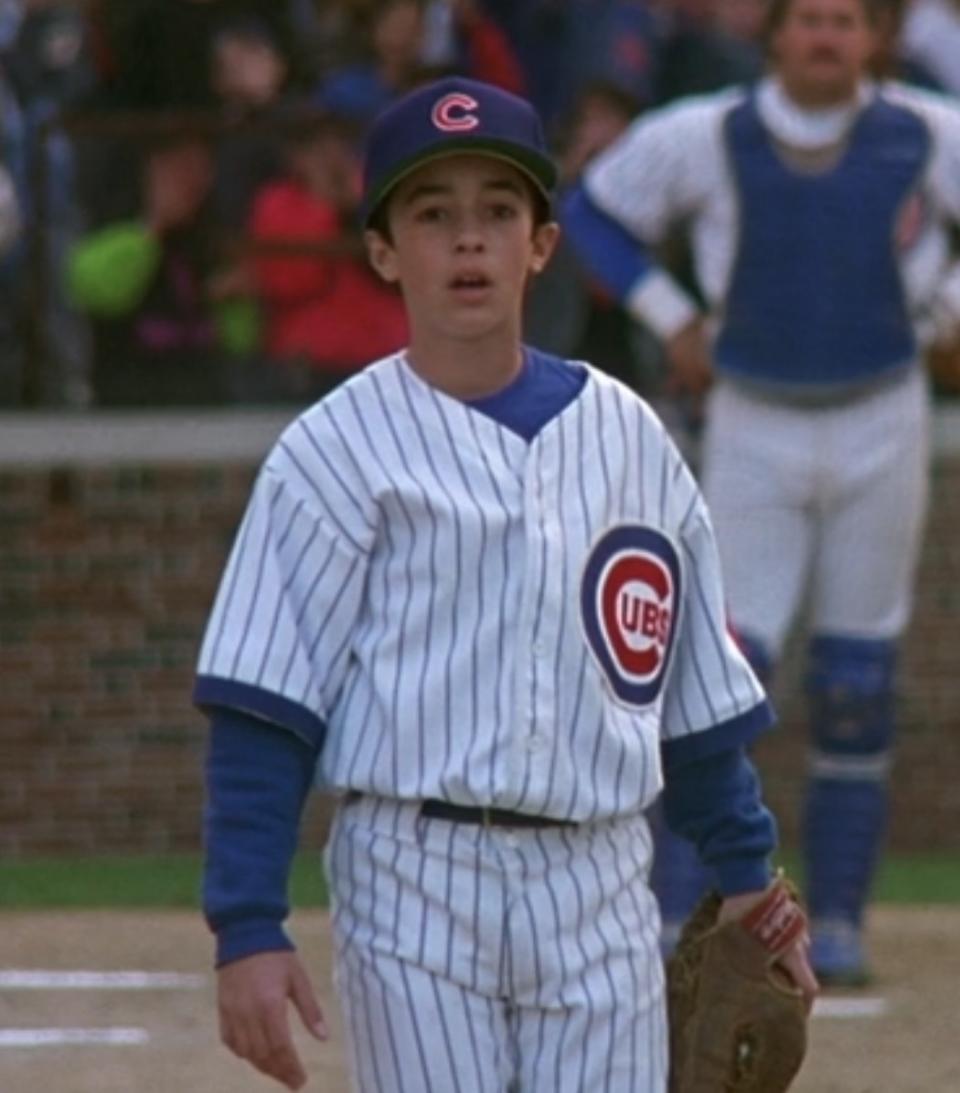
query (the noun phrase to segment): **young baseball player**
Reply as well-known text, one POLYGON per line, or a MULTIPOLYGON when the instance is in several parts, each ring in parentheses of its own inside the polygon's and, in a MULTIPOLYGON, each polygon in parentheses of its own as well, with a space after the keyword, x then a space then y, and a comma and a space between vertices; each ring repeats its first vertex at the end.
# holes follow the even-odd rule
MULTIPOLYGON (((340 798, 325 857, 333 904, 336 974, 355 1089, 663 1093, 666 1081, 666 1035, 657 905, 647 883, 652 844, 644 813, 666 784, 666 812, 714 870, 728 919, 763 906, 775 833, 743 747, 772 722, 763 690, 727 632, 711 522, 693 479, 656 418, 630 390, 585 364, 530 351, 520 340, 524 286, 548 261, 559 231, 550 211, 555 174, 536 115, 525 101, 481 83, 454 77, 419 88, 391 107, 371 130, 365 168, 367 243, 375 270, 402 289, 412 332, 407 350, 376 362, 299 416, 265 460, 220 587, 201 652, 195 698, 212 719, 207 775, 205 913, 216 936, 221 1037, 233 1051, 293 1090, 307 1080, 287 1023, 289 1002, 321 1040, 327 1028, 284 924, 287 876, 304 799, 315 780, 340 798)), ((809 1003, 816 988, 800 936, 783 956, 783 965, 809 1003)))
MULTIPOLYGON (((679 381, 698 394, 715 374, 703 452, 703 488, 716 526, 732 621, 760 679, 768 679, 806 592, 810 598, 809 690, 812 740, 804 830, 814 968, 823 982, 858 983, 868 976, 861 929, 885 821, 892 750, 898 645, 908 619, 927 495, 928 405, 921 359, 923 346, 960 335, 960 265, 951 265, 947 230, 960 219, 960 110, 954 101, 896 84, 874 85, 864 78, 873 43, 868 0, 774 0, 770 8, 771 75, 752 90, 731 90, 648 113, 592 166, 566 211, 566 227, 598 275, 664 340, 679 381), (653 261, 648 249, 679 218, 689 222, 699 278, 713 316, 705 323, 692 299, 653 261)), ((695 893, 683 891, 686 855, 677 845, 663 889, 665 913, 682 920, 695 893)))

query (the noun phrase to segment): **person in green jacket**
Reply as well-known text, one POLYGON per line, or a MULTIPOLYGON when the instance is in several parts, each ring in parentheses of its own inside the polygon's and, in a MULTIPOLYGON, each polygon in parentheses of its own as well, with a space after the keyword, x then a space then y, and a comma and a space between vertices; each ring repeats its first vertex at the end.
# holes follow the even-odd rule
POLYGON ((231 358, 252 352, 258 340, 256 309, 248 294, 244 269, 237 263, 225 262, 208 205, 214 183, 213 158, 206 140, 183 132, 150 147, 144 159, 141 215, 135 219, 109 224, 80 239, 69 254, 66 267, 67 289, 73 306, 90 318, 94 337, 93 386, 95 403, 102 405, 216 404, 229 396, 231 358))

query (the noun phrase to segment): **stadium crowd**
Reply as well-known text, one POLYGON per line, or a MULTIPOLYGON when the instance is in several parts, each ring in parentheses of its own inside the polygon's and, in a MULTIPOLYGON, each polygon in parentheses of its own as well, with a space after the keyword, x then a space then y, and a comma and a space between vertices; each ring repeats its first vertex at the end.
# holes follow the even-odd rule
MULTIPOLYGON (((0 0, 0 406, 145 406, 304 401, 316 397, 361 365, 403 343, 406 333, 401 301, 367 267, 356 222, 360 152, 366 127, 381 107, 418 82, 448 71, 471 75, 531 98, 545 120, 566 184, 642 110, 686 96, 753 81, 763 72, 765 0, 0 0)), ((662 381, 659 347, 589 277, 572 251, 562 248, 528 300, 528 339, 545 349, 592 360, 648 392, 662 381)), ((960 0, 878 0, 881 39, 875 73, 960 96, 960 0)), ((684 239, 668 244, 671 266, 688 278, 684 239)))

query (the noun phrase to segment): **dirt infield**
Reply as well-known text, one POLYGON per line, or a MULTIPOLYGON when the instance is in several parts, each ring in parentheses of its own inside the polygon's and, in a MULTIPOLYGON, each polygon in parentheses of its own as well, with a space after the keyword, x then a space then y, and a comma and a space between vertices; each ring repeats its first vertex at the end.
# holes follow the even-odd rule
MULTIPOLYGON (((217 1045, 212 979, 208 973, 210 942, 197 915, 175 912, 140 913, 0 914, 0 1090, 4 1093, 256 1093, 282 1088, 248 1071, 217 1045), (165 989, 24 989, 1 977, 11 969, 182 973, 186 984, 165 989), (144 1044, 8 1047, 13 1030, 110 1029, 138 1030, 144 1044)), ((878 982, 862 994, 826 998, 824 1010, 844 1009, 844 997, 884 1012, 861 1017, 821 1014, 813 1020, 811 1053, 795 1086, 796 1093, 935 1093, 960 1089, 960 1068, 954 998, 960 975, 960 909, 880 909, 870 923, 878 982)), ((308 912, 297 917, 293 927, 312 969, 334 1029, 334 1042, 322 1046, 299 1036, 311 1075, 309 1089, 322 1093, 344 1093, 346 1086, 338 1045, 339 1030, 330 987, 326 916, 308 912)))

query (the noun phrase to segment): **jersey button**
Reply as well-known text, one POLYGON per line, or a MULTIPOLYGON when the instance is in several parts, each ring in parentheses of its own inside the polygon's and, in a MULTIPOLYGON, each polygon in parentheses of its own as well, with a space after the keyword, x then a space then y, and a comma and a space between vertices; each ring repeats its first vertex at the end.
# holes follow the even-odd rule
POLYGON ((527 748, 529 752, 536 752, 541 747, 543 740, 542 736, 538 734, 532 734, 527 739, 527 748))

